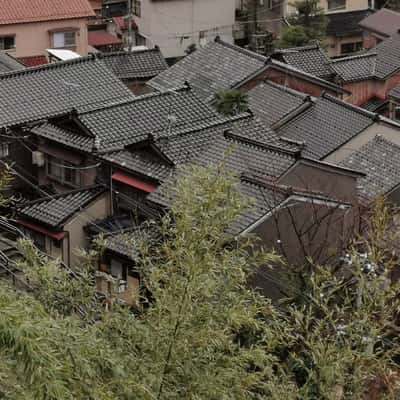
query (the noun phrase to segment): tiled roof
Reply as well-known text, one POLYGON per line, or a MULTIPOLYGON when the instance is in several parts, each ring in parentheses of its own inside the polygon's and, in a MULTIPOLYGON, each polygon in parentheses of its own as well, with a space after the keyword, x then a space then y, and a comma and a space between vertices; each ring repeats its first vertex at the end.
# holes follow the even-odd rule
POLYGON ((50 123, 42 123, 30 129, 30 132, 38 136, 64 145, 75 150, 91 153, 94 148, 94 138, 67 130, 50 123))
POLYGON ((265 65, 266 58, 257 54, 236 46, 218 40, 209 43, 205 46, 197 50, 180 61, 167 70, 151 80, 148 84, 158 90, 163 90, 173 88, 182 85, 186 80, 203 99, 210 101, 219 90, 232 88, 240 82, 263 68, 265 65))
POLYGON ((400 13, 395 11, 384 8, 382 8, 364 19, 359 23, 360 27, 370 30, 382 35, 386 36, 390 36, 395 33, 400 27, 400 13))
POLYGON ((361 54, 333 60, 331 64, 334 69, 337 73, 345 82, 358 81, 358 80, 373 79, 375 75, 375 67, 377 60, 377 55, 374 51, 361 54))
POLYGON ((316 159, 322 159, 362 131, 374 123, 375 114, 325 94, 313 101, 313 105, 303 112, 280 127, 276 132, 281 136, 300 142, 305 142, 305 148, 301 154, 316 159))
POLYGON ((107 68, 111 69, 116 76, 121 79, 136 79, 151 78, 161 73, 166 70, 168 66, 160 50, 158 49, 149 49, 149 50, 126 52, 103 53, 97 56, 98 58, 102 60, 107 68))
POLYGON ((284 49, 278 49, 272 56, 273 58, 277 57, 286 63, 298 69, 318 77, 325 79, 331 79, 335 74, 335 72, 330 65, 330 60, 325 52, 317 45, 306 46, 284 49))
POLYGON ((172 92, 147 94, 127 101, 112 102, 107 106, 103 106, 79 115, 79 121, 95 136, 100 140, 100 151, 120 150, 124 147, 147 139, 150 134, 156 137, 171 136, 190 128, 194 129, 206 126, 212 121, 219 121, 224 119, 213 108, 200 100, 190 88, 185 87, 172 92))
POLYGON ((114 253, 120 256, 125 257, 133 261, 137 261, 138 260, 141 244, 145 243, 149 246, 160 240, 161 232, 160 234, 159 224, 153 221, 149 221, 128 231, 116 233, 108 236, 105 239, 105 249, 114 253))
POLYGON ((383 99, 374 96, 364 103, 365 104, 360 105, 360 107, 372 112, 376 112, 388 104, 388 100, 383 99))
POLYGON ((25 66, 19 62, 14 58, 7 53, 5 52, 0 51, 0 73, 8 72, 13 71, 20 70, 25 68, 25 66))
POLYGON ((393 89, 389 91, 388 96, 398 101, 400 101, 400 85, 393 88, 393 89))
POLYGON ((104 30, 96 30, 94 31, 89 31, 88 34, 88 44, 91 46, 95 47, 99 46, 116 45, 122 45, 123 41, 117 37, 108 32, 104 30))
POLYGON ((86 58, 56 63, 34 68, 30 68, 23 70, 0 75, 0 128, 8 126, 21 124, 46 118, 68 112, 75 108, 79 111, 85 106, 98 104, 108 101, 134 97, 126 86, 106 68, 102 62, 92 58, 86 58))
POLYGON ((353 81, 369 79, 377 79, 384 80, 399 70, 400 66, 398 61, 400 57, 400 34, 396 32, 395 34, 379 43, 376 47, 365 53, 359 55, 333 60, 331 65, 337 73, 343 80, 348 82, 353 81))
POLYGON ((23 219, 28 219, 50 227, 56 229, 62 229, 63 224, 71 217, 89 204, 101 194, 104 190, 98 187, 73 191, 54 196, 50 198, 40 199, 34 202, 21 206, 17 212, 19 217, 23 219))
POLYGON ((308 97, 308 96, 302 93, 268 81, 265 82, 258 85, 247 93, 248 95, 248 101, 250 110, 268 126, 270 126, 277 122, 294 110, 301 106, 308 97))
POLYGON ((386 194, 396 186, 400 184, 400 178, 399 174, 400 168, 400 147, 392 142, 380 136, 376 136, 375 138, 367 143, 358 150, 353 153, 340 164, 343 166, 362 171, 366 173, 366 177, 362 178, 359 183, 361 196, 367 200, 373 200, 378 194, 386 194))
POLYGON ((95 15, 88 1, 89 0, 26 0, 0 0, 0 24, 2 25, 55 20, 80 18, 85 17, 90 17, 95 15))
POLYGON ((325 14, 328 21, 327 30, 327 35, 330 35, 338 37, 342 37, 354 35, 362 35, 362 29, 358 24, 365 18, 373 13, 373 11, 369 9, 364 10, 360 10, 344 12, 331 13, 325 14))

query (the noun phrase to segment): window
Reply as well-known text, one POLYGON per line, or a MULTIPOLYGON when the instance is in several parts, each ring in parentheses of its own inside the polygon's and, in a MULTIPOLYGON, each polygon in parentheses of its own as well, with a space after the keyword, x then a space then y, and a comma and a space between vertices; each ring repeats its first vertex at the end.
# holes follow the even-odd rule
POLYGON ((363 49, 363 43, 361 42, 354 42, 352 43, 346 43, 341 45, 341 54, 345 54, 357 52, 363 49))
POLYGON ((132 13, 138 17, 141 17, 141 0, 133 0, 132 9, 132 13))
POLYGON ((74 31, 69 31, 67 32, 57 32, 53 33, 53 47, 56 48, 74 48, 76 45, 76 32, 74 31))
POLYGON ((0 37, 0 50, 10 50, 15 49, 15 36, 2 36, 4 37, 0 37))
POLYGON ((48 176, 64 184, 75 187, 79 187, 81 183, 81 175, 79 170, 75 169, 76 167, 69 163, 55 158, 51 156, 48 156, 46 161, 47 171, 48 176))
POLYGON ((398 107, 395 107, 394 118, 395 120, 400 121, 400 107, 396 106, 398 107))
POLYGON ((119 284, 118 291, 120 293, 124 292, 127 288, 127 273, 128 269, 127 265, 116 260, 112 259, 111 260, 111 275, 115 278, 119 280, 119 284))
POLYGON ((9 143, 1 143, 0 146, 0 158, 4 158, 8 156, 9 154, 9 143))
POLYGON ((329 11, 345 9, 346 7, 346 0, 328 0, 328 9, 329 11))

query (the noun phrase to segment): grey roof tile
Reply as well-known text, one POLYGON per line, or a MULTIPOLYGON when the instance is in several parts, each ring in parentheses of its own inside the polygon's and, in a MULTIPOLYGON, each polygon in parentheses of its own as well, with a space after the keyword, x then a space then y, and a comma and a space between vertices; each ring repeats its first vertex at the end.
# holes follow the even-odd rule
POLYGON ((0 74, 8 72, 13 71, 21 70, 25 68, 25 66, 19 62, 14 58, 7 53, 3 51, 0 51, 0 74))
POLYGON ((249 91, 248 93, 248 101, 250 110, 268 126, 270 126, 277 122, 294 110, 301 106, 309 96, 304 94, 269 81, 265 81, 249 91))
POLYGON ((370 201, 380 194, 386 194, 396 186, 400 184, 400 178, 399 174, 400 168, 400 146, 378 135, 359 149, 353 153, 340 164, 346 168, 356 169, 365 172, 366 176, 360 180, 359 184, 361 196, 366 200, 370 201))
POLYGON ((375 74, 375 68, 377 61, 377 55, 374 51, 361 54, 332 60, 332 66, 335 70, 338 75, 346 82, 356 81, 361 80, 370 79, 374 78, 375 74))
POLYGON ((209 43, 204 47, 197 50, 177 63, 167 70, 151 80, 148 84, 158 90, 163 90, 173 88, 182 85, 186 80, 202 98, 210 101, 217 92, 224 89, 230 89, 265 66, 266 58, 257 54, 236 46, 220 41, 215 41, 209 43))
POLYGON ((330 60, 324 50, 322 49, 317 45, 312 45, 283 49, 277 49, 272 56, 273 58, 277 57, 286 63, 298 69, 318 77, 329 80, 335 76, 335 72, 330 65, 330 60))
POLYGON ((89 58, 55 63, 0 75, 0 128, 35 121, 68 112, 75 108, 79 110, 84 106, 100 104, 107 101, 134 97, 126 86, 104 66, 101 61, 89 58))
POLYGON ((104 190, 103 188, 97 187, 86 189, 73 191, 54 196, 50 198, 40 199, 31 203, 21 206, 17 212, 19 217, 23 219, 28 219, 50 227, 56 229, 62 229, 62 225, 72 216, 99 196, 104 190))
POLYGON ((383 8, 373 13, 372 13, 360 22, 360 27, 370 30, 382 35, 389 36, 397 32, 399 28, 400 24, 400 13, 389 9, 383 8))
POLYGON ((361 105, 360 106, 360 107, 372 112, 377 112, 382 108, 388 104, 388 100, 383 99, 374 96, 361 105))
POLYGON ((393 98, 395 100, 400 101, 400 85, 397 86, 393 88, 393 89, 389 91, 388 96, 389 97, 393 98))
POLYGON ((339 37, 343 37, 357 35, 362 35, 362 27, 358 24, 367 17, 373 13, 373 11, 369 9, 364 10, 359 10, 343 12, 344 11, 333 13, 327 13, 326 17, 328 21, 327 28, 327 35, 339 37))
POLYGON ((125 52, 101 53, 97 57, 102 60, 106 67, 110 69, 119 79, 127 80, 132 79, 148 79, 152 78, 166 70, 168 66, 160 50, 158 49, 147 49, 149 50, 133 51, 131 53, 125 52))
POLYGON ((296 117, 290 120, 276 131, 278 135, 300 142, 305 142, 305 148, 301 154, 316 159, 321 159, 342 145, 362 131, 374 123, 375 114, 325 94, 320 97, 315 99, 312 106, 296 117))

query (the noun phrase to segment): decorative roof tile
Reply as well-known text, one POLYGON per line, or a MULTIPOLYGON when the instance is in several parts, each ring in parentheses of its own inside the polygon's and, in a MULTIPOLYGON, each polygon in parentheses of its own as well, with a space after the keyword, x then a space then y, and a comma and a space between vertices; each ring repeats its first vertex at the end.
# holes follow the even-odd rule
POLYGON ((367 174, 359 183, 361 196, 368 201, 370 201, 380 194, 386 195, 395 187, 400 184, 399 169, 400 171, 400 146, 378 135, 359 149, 353 153, 341 163, 342 166, 363 171, 367 174))
POLYGON ((102 193, 104 192, 104 189, 100 187, 86 189, 73 191, 35 201, 20 207, 17 212, 19 217, 23 219, 29 219, 54 229, 61 229, 68 219, 85 207, 98 197, 102 193))
POLYGON ((21 23, 47 21, 67 19, 84 18, 95 16, 94 12, 88 1, 88 0, 35 0, 0 0, 0 25, 17 24, 21 23))

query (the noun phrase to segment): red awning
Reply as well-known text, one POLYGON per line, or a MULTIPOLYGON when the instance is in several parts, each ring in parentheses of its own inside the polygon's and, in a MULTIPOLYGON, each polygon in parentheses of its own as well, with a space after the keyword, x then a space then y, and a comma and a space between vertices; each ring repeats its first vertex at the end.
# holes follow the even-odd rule
POLYGON ((88 34, 88 41, 89 45, 94 47, 98 46, 117 45, 122 45, 123 41, 117 37, 111 34, 106 31, 101 30, 98 30, 94 31, 89 31, 88 34))
POLYGON ((157 187, 154 185, 149 183, 133 177, 125 174, 121 172, 114 172, 111 179, 121 182, 125 184, 141 190, 145 192, 150 193, 155 191, 157 187))
POLYGON ((38 232, 57 240, 61 240, 65 235, 65 232, 53 232, 45 228, 38 225, 21 220, 17 220, 18 223, 30 229, 38 232))

